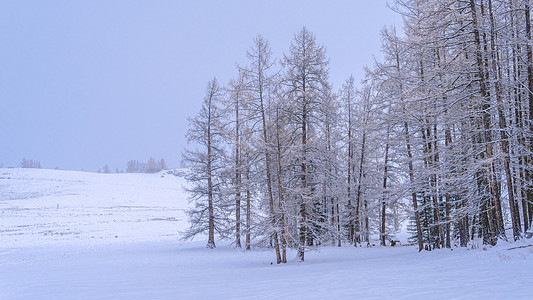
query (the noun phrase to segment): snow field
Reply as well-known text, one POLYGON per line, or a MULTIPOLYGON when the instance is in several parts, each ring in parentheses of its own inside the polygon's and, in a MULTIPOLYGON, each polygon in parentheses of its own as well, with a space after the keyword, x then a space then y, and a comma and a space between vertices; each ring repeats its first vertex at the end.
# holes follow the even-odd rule
POLYGON ((168 239, 177 240, 180 231, 187 226, 184 210, 188 205, 186 198, 182 191, 183 179, 164 172, 159 174, 100 174, 80 172, 37 169, 0 169, 0 244, 7 246, 20 246, 63 243, 70 244, 120 243, 135 241, 168 239))
POLYGON ((217 241, 217 249, 205 249, 205 241, 182 242, 179 233, 188 226, 183 211, 188 205, 181 188, 184 179, 168 174, 97 174, 67 171, 45 170, 0 169, 0 299, 355 299, 533 299, 533 254, 532 239, 511 243, 501 242, 495 247, 471 249, 457 248, 418 253, 416 248, 409 246, 386 248, 325 247, 306 254, 306 262, 297 262, 295 252, 289 252, 289 264, 275 265, 273 251, 257 249, 249 252, 233 248, 230 243, 217 241))
MULTIPOLYGON (((272 251, 259 251, 243 252, 226 244, 213 250, 205 248, 205 242, 183 243, 164 241, 160 242, 143 242, 132 244, 115 244, 87 249, 78 249, 74 247, 31 247, 3 254, 0 279, 0 298, 5 299, 351 299, 356 298, 372 299, 531 299, 531 270, 533 254, 526 249, 515 250, 491 249, 487 251, 458 249, 417 253, 414 247, 378 248, 327 247, 320 251, 308 253, 308 260, 302 264, 293 259, 286 265, 271 264, 273 256, 272 251), (16 261, 5 265, 6 256, 16 261)), ((296 253, 291 253, 291 257, 296 257, 296 253)))

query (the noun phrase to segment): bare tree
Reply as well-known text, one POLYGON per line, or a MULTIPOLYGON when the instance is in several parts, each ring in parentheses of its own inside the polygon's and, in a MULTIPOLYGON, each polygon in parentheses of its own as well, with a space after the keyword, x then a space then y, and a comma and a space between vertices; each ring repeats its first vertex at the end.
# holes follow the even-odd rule
POLYGON ((328 71, 327 66, 329 62, 325 55, 325 47, 317 44, 315 36, 304 27, 294 38, 289 50, 289 54, 284 56, 283 65, 285 72, 283 82, 286 89, 287 98, 291 100, 291 109, 293 113, 290 120, 298 129, 297 133, 299 137, 295 145, 298 150, 294 158, 294 165, 299 168, 297 196, 299 209, 299 235, 298 256, 300 260, 304 262, 305 247, 313 244, 313 238, 308 217, 310 207, 316 199, 314 193, 316 181, 313 177, 313 171, 316 166, 312 158, 315 152, 314 141, 315 127, 318 123, 317 118, 319 112, 323 107, 324 100, 330 96, 330 87, 328 81, 328 71))
POLYGON ((207 248, 216 248, 214 236, 216 230, 220 232, 222 228, 218 224, 221 217, 222 205, 222 177, 224 150, 221 140, 223 136, 222 120, 224 116, 223 111, 219 106, 223 95, 216 79, 209 82, 201 110, 196 117, 189 120, 190 126, 187 136, 189 142, 202 147, 195 151, 187 150, 184 154, 184 159, 191 166, 186 174, 186 178, 190 183, 190 187, 186 188, 194 207, 188 211, 189 219, 191 226, 185 234, 185 238, 190 238, 202 232, 208 232, 207 248))

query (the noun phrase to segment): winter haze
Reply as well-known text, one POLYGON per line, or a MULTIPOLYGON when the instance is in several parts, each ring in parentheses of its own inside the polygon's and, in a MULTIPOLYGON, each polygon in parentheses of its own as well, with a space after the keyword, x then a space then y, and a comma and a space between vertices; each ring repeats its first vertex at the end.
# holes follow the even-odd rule
POLYGON ((401 23, 401 18, 387 7, 384 0, 357 0, 353 1, 52 1, 40 2, 1 1, 0 6, 0 34, 2 41, 0 56, 0 165, 17 167, 23 158, 39 160, 44 168, 53 168, 95 171, 108 163, 112 171, 125 169, 129 160, 146 160, 151 156, 165 159, 169 167, 178 167, 186 141, 187 117, 192 116, 199 110, 207 82, 215 76, 223 84, 236 75, 235 63, 246 63, 246 51, 252 46, 254 37, 259 33, 269 39, 275 58, 286 52, 293 37, 302 26, 307 26, 327 48, 327 56, 331 57, 330 76, 336 90, 351 73, 358 80, 363 77, 362 65, 373 65, 373 55, 379 56, 381 27, 401 23))
POLYGON ((531 0, 394 0, 394 13, 381 1, 167 1, 0 2, 0 299, 532 299, 533 225, 533 42, 531 0))

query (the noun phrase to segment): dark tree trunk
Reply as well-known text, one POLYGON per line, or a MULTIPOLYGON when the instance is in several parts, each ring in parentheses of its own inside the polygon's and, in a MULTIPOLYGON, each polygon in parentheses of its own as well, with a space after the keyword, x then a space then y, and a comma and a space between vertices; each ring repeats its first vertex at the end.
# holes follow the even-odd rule
POLYGON ((509 205, 512 223, 514 240, 516 240, 520 237, 519 218, 516 207, 513 184, 513 179, 510 167, 510 161, 509 138, 506 130, 507 128, 507 122, 503 110, 503 102, 501 98, 501 88, 500 84, 501 76, 499 76, 500 72, 497 67, 498 61, 495 42, 495 27, 492 6, 492 0, 488 0, 488 8, 490 20, 491 49, 492 71, 494 77, 496 77, 494 81, 495 95, 498 104, 497 108, 499 120, 500 134, 502 149, 504 157, 503 160, 506 177, 506 181, 508 192, 509 205))
POLYGON ((355 207, 355 231, 354 246, 361 242, 361 238, 360 233, 361 232, 360 225, 360 216, 361 196, 361 192, 363 176, 363 173, 366 142, 366 134, 367 133, 363 132, 361 149, 361 153, 359 165, 359 169, 357 187, 355 207))
MULTIPOLYGON (((388 140, 385 147, 384 169, 383 186, 382 184, 383 192, 381 204, 381 217, 380 236, 381 246, 386 246, 386 191, 387 187, 388 169, 389 144, 388 140)), ((389 133, 387 131, 387 137, 389 133)), ((389 131, 389 129, 386 130, 389 131)))
MULTIPOLYGON (((525 9, 526 34, 527 36, 527 46, 526 44, 528 62, 527 67, 528 88, 527 95, 528 93, 529 119, 529 152, 533 151, 533 77, 533 52, 531 46, 532 41, 531 36, 531 31, 530 8, 529 1, 524 1, 525 9)), ((528 217, 527 223, 531 225, 533 217, 533 175, 531 171, 533 167, 533 160, 529 155, 526 160, 526 166, 525 170, 526 183, 528 186, 526 192, 526 196, 528 205, 528 217)))
POLYGON ((417 239, 419 248, 419 252, 423 250, 424 246, 423 241, 422 231, 420 219, 420 214, 418 210, 418 206, 416 193, 414 189, 414 185, 415 181, 414 177, 413 158, 409 133, 409 127, 407 121, 404 124, 404 129, 406 144, 408 160, 408 170, 411 187, 412 191, 411 194, 413 209, 415 217, 415 221, 417 232, 417 239))
POLYGON ((239 100, 237 95, 235 110, 236 117, 235 134, 235 190, 235 213, 236 221, 235 240, 235 244, 237 248, 241 248, 241 189, 242 177, 241 173, 240 142, 240 135, 239 128, 240 124, 239 115, 239 100))
MULTIPOLYGON (((491 199, 490 198, 491 206, 487 208, 492 211, 488 214, 485 226, 494 223, 493 228, 497 231, 490 234, 492 235, 504 235, 503 224, 501 214, 501 207, 498 196, 497 180, 494 168, 493 157, 493 150, 491 132, 490 119, 491 117, 489 112, 490 108, 489 97, 488 90, 486 84, 487 79, 485 75, 486 71, 485 65, 483 58, 483 50, 480 37, 476 7, 474 0, 470 0, 470 6, 472 18, 474 38, 476 49, 476 58, 481 98, 482 124, 484 132, 483 136, 486 150, 485 153, 485 158, 488 162, 486 168, 488 184, 489 183, 491 199)), ((495 245, 497 241, 496 237, 492 237, 490 243, 495 245)))
POLYGON ((212 179, 213 175, 212 170, 212 162, 213 158, 212 149, 212 145, 211 118, 213 91, 212 91, 209 97, 208 106, 208 123, 207 134, 207 164, 208 196, 208 210, 209 218, 208 239, 207 248, 214 248, 216 247, 214 239, 214 217, 213 194, 213 186, 212 179))
POLYGON ((249 174, 250 172, 249 167, 246 167, 246 180, 248 184, 247 183, 246 194, 246 250, 250 250, 251 248, 251 194, 250 190, 248 186, 250 181, 250 177, 249 174))

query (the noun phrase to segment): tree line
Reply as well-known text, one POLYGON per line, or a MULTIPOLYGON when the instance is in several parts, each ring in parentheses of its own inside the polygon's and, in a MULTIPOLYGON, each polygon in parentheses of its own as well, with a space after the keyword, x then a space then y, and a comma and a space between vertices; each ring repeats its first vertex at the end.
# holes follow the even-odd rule
POLYGON ((127 162, 127 166, 126 171, 128 173, 156 173, 161 171, 167 169, 167 166, 165 161, 162 157, 159 161, 152 157, 151 157, 145 162, 137 160, 131 160, 127 162))
POLYGON ((531 151, 533 144, 533 61, 529 2, 520 0, 397 0, 392 8, 404 18, 404 33, 399 35, 393 26, 382 29, 382 59, 365 68, 366 78, 359 84, 351 77, 335 92, 329 79, 326 49, 305 26, 295 35, 287 53, 280 59, 273 59, 267 39, 257 36, 247 53, 248 64, 237 67, 235 78, 223 87, 214 79, 209 82, 200 112, 191 120, 187 138, 197 148, 184 151, 184 159, 190 167, 185 175, 190 184, 187 190, 194 206, 189 212, 191 225, 185 237, 208 232, 208 247, 215 247, 214 235, 233 239, 236 246, 250 249, 252 242, 274 247, 278 264, 286 261, 287 248, 296 249, 300 260, 304 260, 306 251, 324 245, 359 245, 370 242, 370 235, 377 233, 382 246, 393 237, 404 217, 409 217, 412 240, 419 249, 464 246, 476 238, 493 245, 500 239, 520 239, 530 227, 533 215, 533 173, 531 151))
POLYGON ((34 168, 41 169, 41 165, 40 161, 36 160, 23 158, 20 164, 20 167, 23 168, 34 168))

